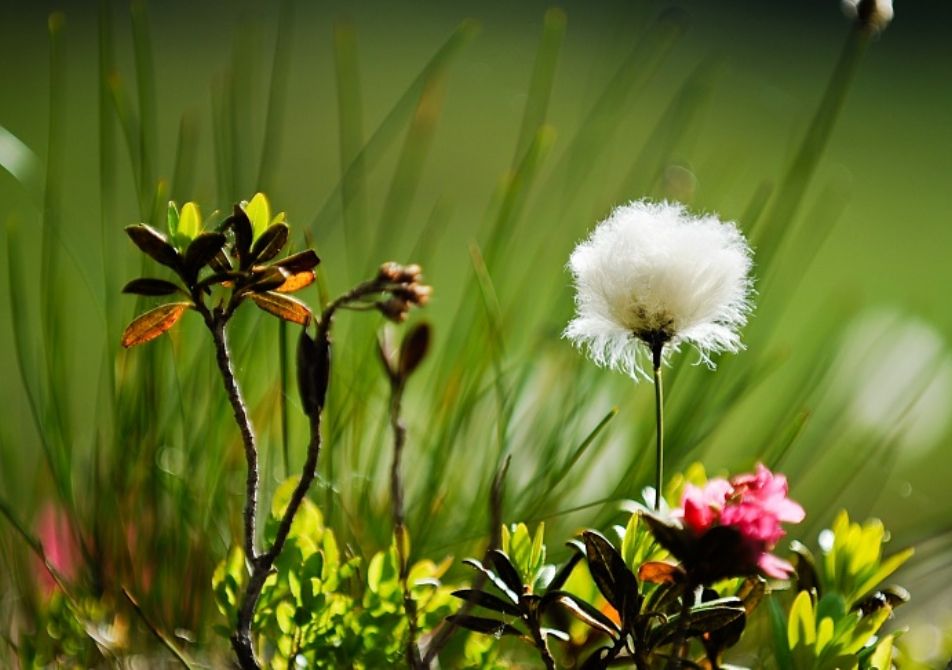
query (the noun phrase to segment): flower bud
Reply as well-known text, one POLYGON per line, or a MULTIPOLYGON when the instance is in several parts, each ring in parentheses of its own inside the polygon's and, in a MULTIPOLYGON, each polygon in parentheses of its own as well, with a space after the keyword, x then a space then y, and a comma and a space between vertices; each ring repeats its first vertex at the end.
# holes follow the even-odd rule
POLYGON ((412 264, 403 268, 403 271, 400 277, 400 281, 407 283, 415 282, 422 278, 422 268, 417 264, 412 264))
POLYGON ((376 307, 386 318, 394 322, 399 323, 405 320, 410 307, 410 304, 405 298, 394 296, 387 300, 377 302, 376 307))
POLYGON ((378 271, 378 279, 382 281, 391 282, 399 281, 405 269, 397 263, 390 261, 382 264, 378 271))

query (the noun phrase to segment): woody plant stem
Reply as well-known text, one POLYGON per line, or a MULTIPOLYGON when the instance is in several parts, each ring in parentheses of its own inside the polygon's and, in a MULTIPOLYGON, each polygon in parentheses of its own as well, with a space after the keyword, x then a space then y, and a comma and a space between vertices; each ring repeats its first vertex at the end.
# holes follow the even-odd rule
MULTIPOLYGON (((232 366, 225 328, 242 298, 234 295, 227 305, 208 308, 196 291, 192 298, 197 310, 202 316, 215 344, 217 362, 231 407, 242 438, 247 468, 244 514, 244 532, 243 545, 250 572, 250 577, 238 610, 236 628, 230 640, 241 670, 259 670, 260 666, 254 652, 251 630, 255 609, 264 584, 287 540, 293 520, 314 480, 322 441, 320 430, 323 400, 315 411, 309 413, 309 440, 306 457, 298 483, 281 518, 273 543, 268 549, 259 553, 256 548, 255 522, 259 489, 258 451, 253 428, 232 366)), ((317 323, 315 342, 328 356, 325 375, 329 375, 330 330, 336 311, 368 296, 386 290, 378 278, 358 285, 332 302, 326 307, 317 323)), ((323 382, 326 391, 327 378, 323 382)))

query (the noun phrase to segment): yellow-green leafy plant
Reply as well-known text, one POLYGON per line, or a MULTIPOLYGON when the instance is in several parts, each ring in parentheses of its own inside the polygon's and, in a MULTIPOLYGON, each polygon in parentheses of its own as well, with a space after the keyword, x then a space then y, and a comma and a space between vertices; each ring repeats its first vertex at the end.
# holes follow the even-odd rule
POLYGON ((807 547, 797 542, 792 547, 797 559, 796 587, 798 591, 784 624, 778 606, 772 602, 777 659, 782 670, 853 668, 876 668, 886 670, 892 667, 894 635, 882 635, 881 630, 895 608, 909 600, 909 594, 900 586, 883 586, 884 582, 913 555, 914 550, 908 547, 885 558, 884 549, 888 535, 881 521, 873 518, 862 524, 851 522, 845 509, 837 515, 831 528, 821 535, 821 554, 818 561, 807 547))

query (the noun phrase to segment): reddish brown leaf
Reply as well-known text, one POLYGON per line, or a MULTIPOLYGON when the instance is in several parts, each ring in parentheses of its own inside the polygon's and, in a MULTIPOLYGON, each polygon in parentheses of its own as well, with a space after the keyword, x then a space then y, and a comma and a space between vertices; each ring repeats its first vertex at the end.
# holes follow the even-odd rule
POLYGON ((315 281, 316 277, 315 273, 311 270, 303 272, 299 272, 288 277, 283 284, 274 289, 277 293, 292 293, 307 287, 315 281))
POLYGON ((150 341, 170 329, 192 305, 188 302, 175 302, 161 305, 142 314, 131 322, 124 332, 121 343, 123 347, 127 348, 150 341))
POLYGON ((684 571, 680 566, 666 562, 656 561, 651 561, 641 565, 638 572, 638 578, 642 581, 658 584, 673 584, 678 583, 684 578, 684 571))
POLYGON ((312 317, 311 311, 305 304, 291 297, 271 292, 251 293, 249 296, 259 308, 285 320, 302 325, 308 324, 312 317))

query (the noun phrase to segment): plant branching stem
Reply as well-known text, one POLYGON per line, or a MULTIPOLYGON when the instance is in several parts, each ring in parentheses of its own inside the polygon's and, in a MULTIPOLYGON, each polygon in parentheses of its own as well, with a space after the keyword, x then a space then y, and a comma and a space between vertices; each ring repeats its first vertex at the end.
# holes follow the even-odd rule
MULTIPOLYGON (((244 514, 244 547, 251 574, 238 611, 236 628, 230 640, 241 670, 259 670, 260 666, 254 652, 251 631, 256 606, 264 585, 288 537, 293 520, 315 478, 321 445, 320 431, 322 408, 310 415, 310 436, 307 454, 300 478, 283 513, 272 546, 258 555, 255 549, 255 522, 259 489, 258 454, 254 434, 232 366, 225 333, 227 323, 241 301, 240 295, 233 295, 227 306, 209 310, 196 290, 192 293, 193 302, 212 334, 216 349, 216 358, 243 442, 248 470, 244 514)), ((338 309, 345 308, 351 303, 387 289, 389 285, 378 278, 361 283, 329 304, 318 321, 315 341, 320 345, 329 345, 331 324, 338 309)))
POLYGON ((542 635, 540 626, 538 620, 529 621, 528 629, 529 628, 535 645, 538 649, 543 662, 547 670, 555 670, 556 666, 555 662, 548 648, 545 637, 542 635))
POLYGON ((656 344, 652 346, 653 369, 655 396, 656 436, 656 475, 655 480, 656 484, 654 505, 655 511, 660 511, 663 487, 663 457, 664 437, 663 404, 662 355, 663 344, 656 344))
POLYGON ((248 561, 253 565, 257 559, 257 552, 255 546, 255 531, 259 482, 258 454, 255 435, 232 365, 226 337, 226 319, 224 313, 213 314, 206 312, 206 321, 214 341, 216 352, 216 360, 235 419, 241 434, 247 468, 244 513, 244 551, 248 561))
POLYGON ((404 387, 404 380, 400 379, 393 382, 391 391, 390 412, 390 420, 394 443, 393 458, 390 478, 393 525, 405 614, 408 622, 408 634, 406 656, 408 667, 412 670, 419 670, 424 667, 417 643, 417 609, 408 584, 409 560, 407 553, 407 533, 404 516, 403 487, 401 470, 402 456, 406 440, 406 428, 401 418, 402 399, 404 387))
POLYGON ((682 595, 682 601, 677 628, 675 634, 671 647, 671 651, 666 666, 666 670, 676 670, 682 667, 682 648, 686 640, 688 627, 690 620, 690 612, 693 605, 698 594, 695 587, 688 585, 685 589, 682 595))

